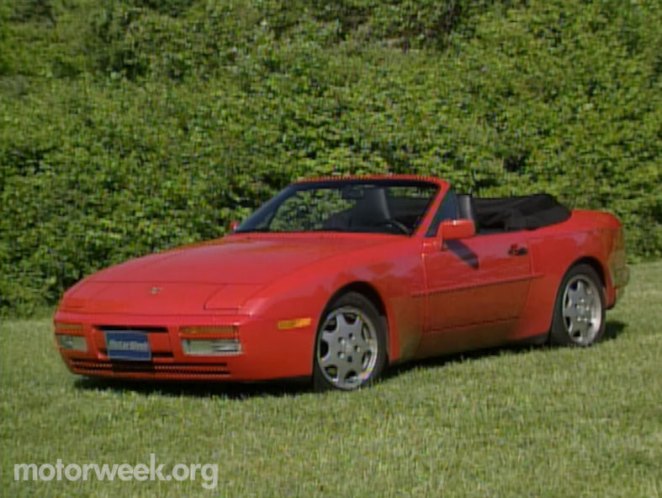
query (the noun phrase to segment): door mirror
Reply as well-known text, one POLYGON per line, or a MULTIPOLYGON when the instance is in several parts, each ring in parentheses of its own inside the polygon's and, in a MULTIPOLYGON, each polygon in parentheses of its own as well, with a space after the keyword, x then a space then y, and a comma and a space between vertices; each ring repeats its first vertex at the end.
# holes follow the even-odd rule
POLYGON ((232 232, 233 232, 239 227, 240 223, 236 220, 231 220, 228 226, 229 231, 232 232))
POLYGON ((444 241, 464 239, 474 236, 476 232, 475 223, 469 219, 459 219, 457 220, 446 220, 441 223, 438 234, 442 239, 444 241))

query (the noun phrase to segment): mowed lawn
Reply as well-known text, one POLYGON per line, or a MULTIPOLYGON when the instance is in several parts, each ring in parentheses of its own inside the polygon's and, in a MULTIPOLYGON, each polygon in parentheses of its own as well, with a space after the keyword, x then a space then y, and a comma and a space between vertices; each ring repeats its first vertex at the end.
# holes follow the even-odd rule
POLYGON ((316 394, 299 385, 192 387, 113 385, 83 381, 67 372, 54 348, 49 320, 5 320, 0 327, 1 385, 0 431, 2 496, 285 496, 373 497, 402 496, 593 496, 654 497, 662 495, 662 262, 634 266, 631 283, 623 300, 608 315, 608 340, 586 350, 541 348, 499 351, 418 364, 400 369, 376 387, 358 392, 316 394), (149 463, 151 453, 167 467, 179 463, 218 463, 219 479, 217 490, 205 490, 201 480, 178 482, 99 481, 94 478, 86 482, 14 482, 14 463, 131 463, 149 463))

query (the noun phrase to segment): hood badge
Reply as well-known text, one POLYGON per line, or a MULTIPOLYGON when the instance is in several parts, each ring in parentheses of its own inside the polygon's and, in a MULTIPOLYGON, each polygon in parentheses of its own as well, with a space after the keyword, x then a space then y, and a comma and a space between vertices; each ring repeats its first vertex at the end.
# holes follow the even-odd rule
POLYGON ((150 292, 151 295, 156 295, 160 293, 162 289, 159 287, 151 287, 150 292))

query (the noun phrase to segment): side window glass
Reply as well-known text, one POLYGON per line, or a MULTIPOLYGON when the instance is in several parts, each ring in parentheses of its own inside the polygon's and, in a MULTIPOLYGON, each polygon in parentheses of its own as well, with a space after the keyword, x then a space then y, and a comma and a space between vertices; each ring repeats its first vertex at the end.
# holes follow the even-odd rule
POLYGON ((438 228, 442 221, 450 219, 458 219, 459 213, 458 201, 456 193, 451 189, 446 194, 438 210, 435 215, 431 224, 426 234, 426 237, 435 237, 438 230, 438 228))

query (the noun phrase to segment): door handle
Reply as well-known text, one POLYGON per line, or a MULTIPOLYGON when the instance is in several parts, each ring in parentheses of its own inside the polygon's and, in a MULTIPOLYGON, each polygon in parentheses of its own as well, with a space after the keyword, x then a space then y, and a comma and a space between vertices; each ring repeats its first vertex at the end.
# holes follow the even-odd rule
POLYGON ((509 249, 508 254, 511 256, 520 256, 528 254, 528 250, 527 247, 521 246, 517 244, 512 244, 509 249))

